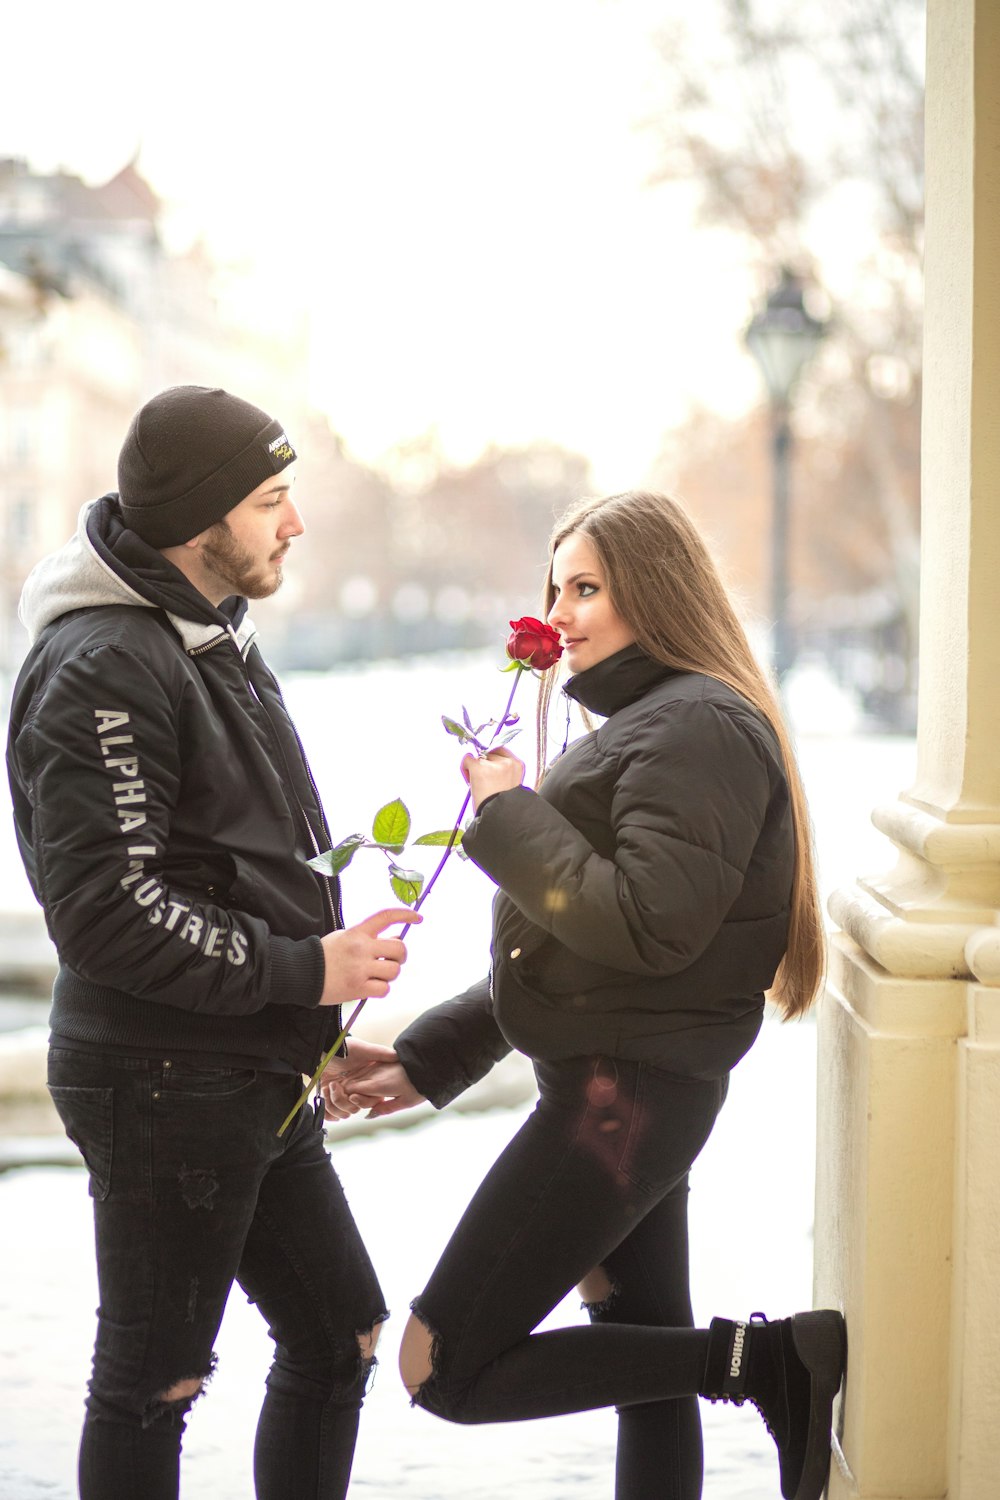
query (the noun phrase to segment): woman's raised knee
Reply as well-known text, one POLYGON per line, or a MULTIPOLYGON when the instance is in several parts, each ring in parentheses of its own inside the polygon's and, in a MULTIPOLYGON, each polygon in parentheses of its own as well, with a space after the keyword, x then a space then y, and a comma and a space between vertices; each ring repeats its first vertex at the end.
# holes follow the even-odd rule
POLYGON ((399 1368, 402 1381, 411 1396, 416 1396, 422 1386, 432 1373, 433 1336, 415 1315, 411 1314, 404 1330, 399 1353, 399 1368))

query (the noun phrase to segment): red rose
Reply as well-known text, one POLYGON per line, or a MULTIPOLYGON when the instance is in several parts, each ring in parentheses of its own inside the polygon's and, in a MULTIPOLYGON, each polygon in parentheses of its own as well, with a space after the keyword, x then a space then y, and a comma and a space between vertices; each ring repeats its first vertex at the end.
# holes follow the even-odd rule
POLYGON ((524 617, 515 621, 510 621, 511 631, 506 643, 506 651, 512 661, 537 670, 546 670, 558 661, 562 653, 558 633, 548 625, 532 617, 524 617))

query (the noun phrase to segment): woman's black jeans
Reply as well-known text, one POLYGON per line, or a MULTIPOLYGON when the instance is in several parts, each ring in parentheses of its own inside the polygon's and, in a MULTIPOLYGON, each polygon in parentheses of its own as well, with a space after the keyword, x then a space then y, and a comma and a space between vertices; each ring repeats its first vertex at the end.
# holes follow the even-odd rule
POLYGON ((432 1335, 432 1373, 414 1399, 434 1414, 462 1423, 518 1421, 615 1404, 619 1411, 617 1493, 621 1500, 694 1500, 701 1493, 702 1453, 698 1400, 709 1335, 693 1330, 688 1281, 687 1212, 688 1170, 707 1139, 727 1091, 728 1078, 706 1081, 681 1078, 644 1064, 595 1058, 535 1064, 540 1093, 538 1105, 479 1187, 413 1310, 432 1335), (592 1325, 535 1333, 536 1325, 595 1267, 604 1267, 611 1289, 607 1298, 589 1308, 592 1325))
POLYGON ((276 1348, 256 1433, 254 1468, 258 1500, 341 1500, 347 1490, 362 1399, 370 1365, 358 1341, 386 1316, 379 1284, 323 1144, 321 1110, 304 1109, 280 1140, 277 1129, 301 1090, 301 1079, 289 1075, 52 1049, 48 1085, 65 1126, 87 1160, 94 1203, 100 1304, 90 1392, 80 1452, 79 1476, 81 1500, 177 1500, 181 1438, 192 1398, 165 1402, 164 1394, 180 1383, 209 1377, 214 1361, 212 1347, 234 1278, 267 1319, 276 1348))

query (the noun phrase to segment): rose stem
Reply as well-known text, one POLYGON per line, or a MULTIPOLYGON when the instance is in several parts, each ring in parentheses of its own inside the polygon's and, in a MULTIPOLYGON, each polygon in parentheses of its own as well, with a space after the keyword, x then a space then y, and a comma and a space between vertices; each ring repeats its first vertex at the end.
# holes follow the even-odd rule
MULTIPOLYGON (((278 1137, 282 1136, 291 1121, 306 1102, 332 1058, 339 1050, 366 1003, 366 997, 360 999, 345 1025, 330 1048, 324 1055, 306 1087, 278 1130, 278 1137)), ((454 846, 471 796, 471 789, 466 795, 452 829, 450 838, 436 867, 427 884, 414 904, 414 911, 419 911, 441 873, 454 846)), ((488 745, 492 744, 507 720, 520 679, 526 669, 519 664, 505 708, 491 735, 488 745)), ((399 938, 403 939, 413 925, 410 921, 403 926, 399 938)))

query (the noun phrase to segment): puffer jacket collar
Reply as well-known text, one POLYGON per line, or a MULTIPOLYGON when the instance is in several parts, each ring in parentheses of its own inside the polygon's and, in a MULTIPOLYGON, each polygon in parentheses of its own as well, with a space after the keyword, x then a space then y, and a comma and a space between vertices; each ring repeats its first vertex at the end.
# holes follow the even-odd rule
POLYGON ((569 679, 564 688, 565 694, 592 712, 607 717, 640 698, 658 683, 678 674, 676 670, 654 659, 634 643, 569 679))

